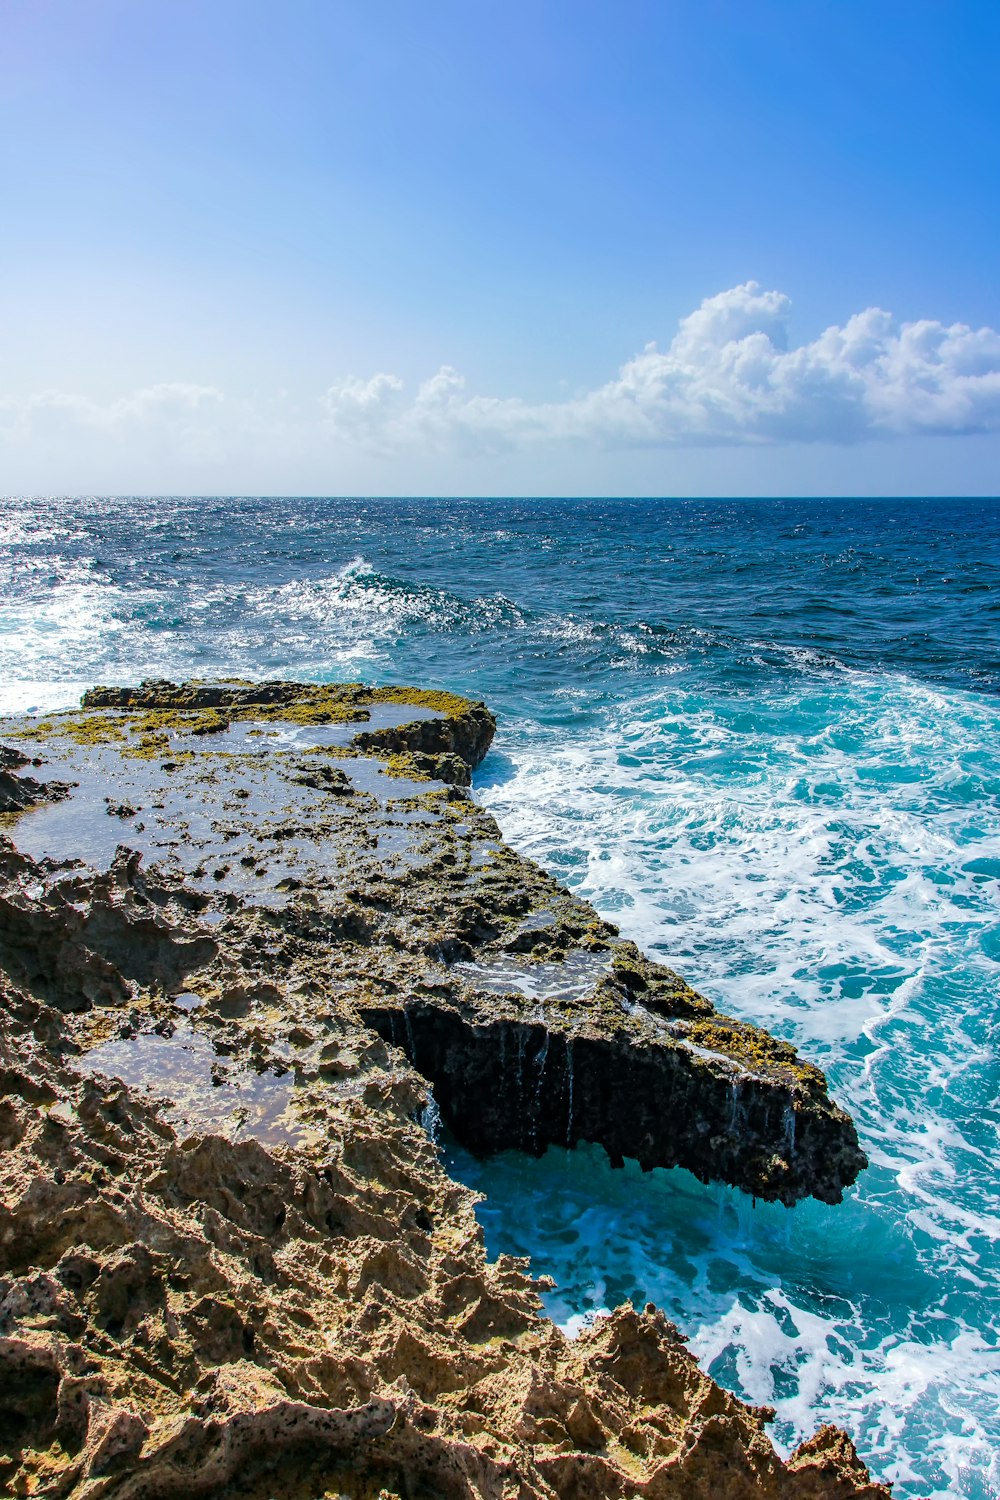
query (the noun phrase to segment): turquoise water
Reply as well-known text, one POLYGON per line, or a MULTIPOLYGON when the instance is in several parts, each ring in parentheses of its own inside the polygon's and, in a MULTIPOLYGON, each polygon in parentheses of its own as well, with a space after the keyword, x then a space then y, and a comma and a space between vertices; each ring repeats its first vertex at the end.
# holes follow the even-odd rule
POLYGON ((7 502, 0 510, 0 706, 67 706, 90 681, 216 673, 431 682, 486 697, 501 718, 496 746, 477 775, 476 791, 511 839, 732 1012, 759 1019, 822 1065, 856 1120, 873 1165, 840 1206, 767 1207, 678 1173, 613 1172, 596 1149, 476 1163, 450 1147, 458 1171, 488 1195, 481 1211, 490 1247, 525 1253, 557 1282, 549 1308, 567 1328, 626 1297, 662 1303, 711 1373, 745 1397, 777 1405, 776 1439, 787 1448, 827 1418, 849 1427, 870 1464, 904 1497, 1000 1495, 1000 1242, 998 986, 1000 963, 1000 510, 998 502, 838 501, 91 501, 7 502))

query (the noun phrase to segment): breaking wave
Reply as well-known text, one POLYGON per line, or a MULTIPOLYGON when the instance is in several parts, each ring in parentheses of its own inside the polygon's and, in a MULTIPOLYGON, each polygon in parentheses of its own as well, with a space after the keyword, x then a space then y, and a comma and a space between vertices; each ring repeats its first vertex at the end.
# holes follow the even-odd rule
POLYGON ((835 1093, 853 1111, 872 1164, 841 1207, 805 1204, 789 1212, 669 1173, 622 1180, 601 1161, 552 1151, 542 1162, 463 1163, 463 1175, 488 1194, 484 1218, 495 1248, 526 1254, 558 1283, 552 1312, 567 1325, 625 1297, 659 1302, 686 1332, 706 1369, 750 1401, 777 1406, 776 1436, 789 1448, 825 1418, 850 1428, 875 1470, 908 1493, 994 1498, 1000 1482, 996 1413, 1000 1399, 1000 1210, 994 1165, 1000 1155, 995 1017, 1000 986, 1000 920, 998 914, 1000 759, 983 747, 1000 745, 1000 706, 995 699, 933 689, 899 675, 845 672, 789 687, 772 679, 751 704, 738 695, 655 689, 615 706, 602 725, 523 725, 493 778, 487 760, 479 793, 511 841, 560 875, 640 944, 691 977, 726 1010, 764 1023, 826 1069, 835 1093))

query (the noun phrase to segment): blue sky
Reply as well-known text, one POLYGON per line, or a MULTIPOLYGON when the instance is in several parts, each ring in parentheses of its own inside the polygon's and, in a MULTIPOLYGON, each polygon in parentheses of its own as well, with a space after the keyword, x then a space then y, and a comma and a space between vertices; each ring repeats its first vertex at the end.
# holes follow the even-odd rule
POLYGON ((1000 105, 1000 8, 994 4, 786 0, 780 4, 470 0, 5 0, 0 7, 0 306, 5 354, 0 380, 0 490, 19 491, 550 493, 995 493, 1000 487, 1000 105))

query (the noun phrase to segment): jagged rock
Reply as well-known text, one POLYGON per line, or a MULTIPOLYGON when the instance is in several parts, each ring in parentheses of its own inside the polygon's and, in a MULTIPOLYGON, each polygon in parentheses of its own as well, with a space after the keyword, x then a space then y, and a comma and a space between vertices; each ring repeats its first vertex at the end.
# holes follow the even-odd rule
POLYGON ((654 1308, 621 1308, 570 1342, 547 1321, 525 1263, 486 1259, 471 1192, 449 1179, 423 1127, 429 1080, 452 1128, 477 1151, 593 1140, 651 1166, 677 1162, 789 1203, 809 1192, 834 1200, 864 1163, 851 1122, 830 1100, 821 1074, 767 1034, 722 1016, 670 969, 650 962, 543 872, 504 847, 495 824, 463 792, 452 758, 467 772, 488 746, 493 720, 484 706, 415 690, 147 682, 141 689, 94 689, 80 714, 6 726, 80 783, 35 826, 25 811, 0 846, 0 1490, 90 1500, 166 1497, 529 1497, 757 1500, 881 1497, 845 1434, 825 1427, 784 1464, 765 1434, 769 1411, 742 1405, 698 1369, 677 1330, 654 1308), (105 809, 144 809, 120 848, 105 809))
POLYGON ((42 783, 29 776, 13 774, 31 762, 29 758, 13 748, 0 745, 0 814, 18 813, 24 810, 44 803, 57 801, 68 795, 71 789, 65 784, 56 782, 42 783))

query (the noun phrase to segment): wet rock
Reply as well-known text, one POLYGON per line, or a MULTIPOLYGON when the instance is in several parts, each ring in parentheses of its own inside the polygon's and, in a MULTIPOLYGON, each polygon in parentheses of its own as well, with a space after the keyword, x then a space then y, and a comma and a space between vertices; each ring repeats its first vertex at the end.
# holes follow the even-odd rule
POLYGON ((354 788, 347 774, 338 767, 326 765, 299 765, 288 768, 287 779, 293 784, 313 789, 331 792, 336 795, 353 795, 354 788))
MULTIPOLYGON (((186 932, 184 905, 170 887, 147 881, 139 869, 139 856, 120 848, 107 872, 93 879, 73 871, 47 885, 43 900, 32 899, 21 882, 0 891, 0 933, 8 972, 33 993, 67 1011, 87 1010, 95 1004, 117 1004, 130 996, 133 984, 175 985, 191 970, 202 966, 215 953, 215 943, 203 932, 186 932)), ((8 869, 18 867, 12 843, 0 838, 0 860, 6 848, 8 869)))
POLYGON ((5 727, 78 782, 69 798, 24 812, 0 850, 0 1492, 85 1500, 166 1497, 437 1497, 749 1500, 884 1499, 845 1434, 826 1427, 783 1463, 765 1433, 769 1410, 744 1406, 704 1374, 658 1309, 621 1308, 569 1342, 547 1320, 525 1263, 487 1259, 471 1193, 448 1177, 424 1125, 436 1108, 476 1151, 595 1140, 648 1166, 676 1163, 788 1202, 811 1192, 834 1200, 864 1163, 851 1123, 829 1098, 822 1075, 781 1042, 719 1013, 670 968, 652 963, 537 867, 504 847, 496 823, 460 790, 494 730, 484 706, 419 690, 148 682, 137 689, 93 689, 82 715, 5 727), (107 806, 148 808, 128 850, 108 838, 107 806))
POLYGON ((0 745, 0 814, 15 814, 36 806, 57 801, 69 795, 71 789, 68 785, 58 782, 40 782, 32 777, 16 773, 24 766, 30 764, 29 758, 13 748, 0 745))

